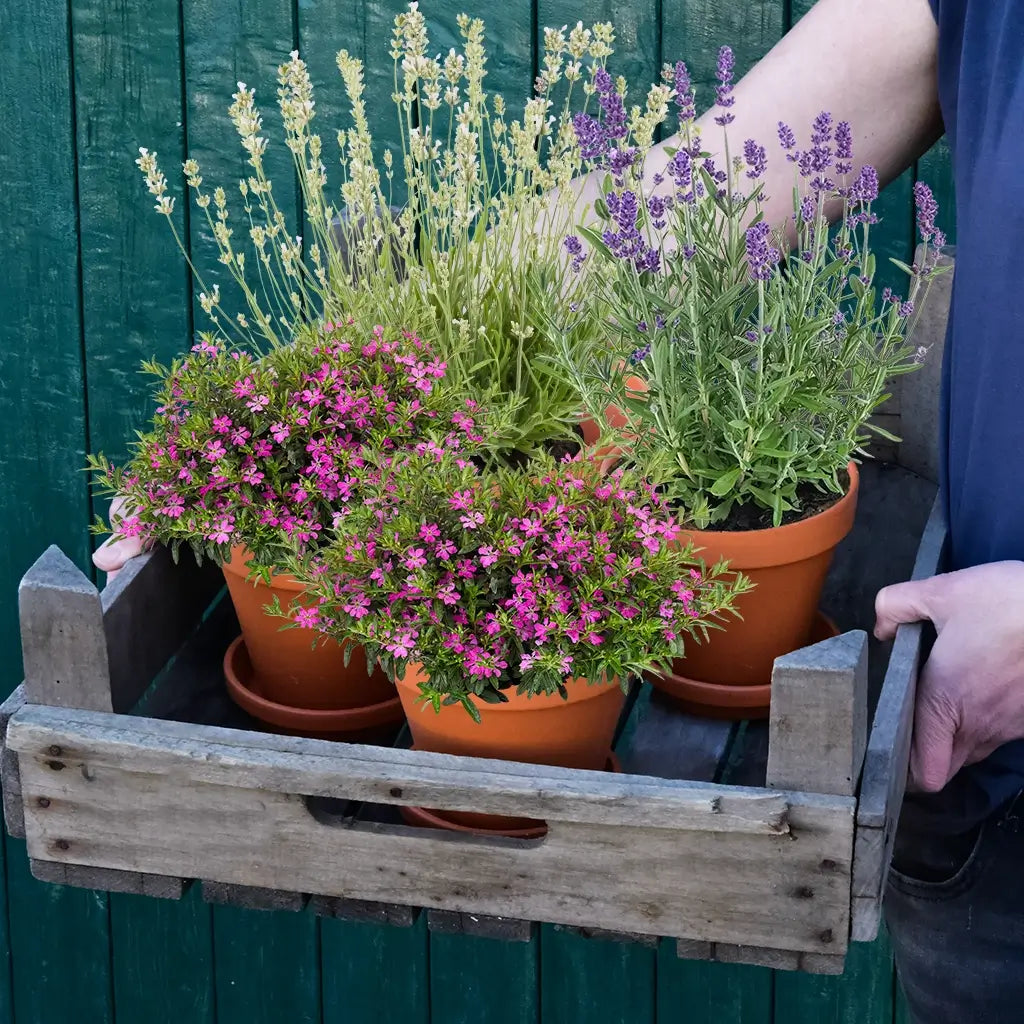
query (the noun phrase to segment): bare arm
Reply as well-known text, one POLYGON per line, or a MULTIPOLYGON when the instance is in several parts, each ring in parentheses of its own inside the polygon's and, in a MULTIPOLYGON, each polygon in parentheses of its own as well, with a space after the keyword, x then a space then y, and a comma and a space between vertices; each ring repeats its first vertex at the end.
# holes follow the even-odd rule
MULTIPOLYGON (((883 185, 900 174, 942 134, 936 75, 937 28, 927 0, 821 0, 735 87, 734 122, 728 126, 731 152, 741 152, 744 140, 751 137, 767 148, 771 156, 780 152, 775 144, 780 119, 796 131, 799 146, 807 146, 810 122, 822 109, 851 124, 854 138, 854 175, 864 163, 874 166, 883 185)), ((793 167, 777 156, 767 164, 765 213, 770 222, 781 226, 792 212, 793 167)), ((703 146, 724 166, 723 129, 714 123, 715 109, 700 118, 703 146)), ((648 187, 654 174, 665 166, 664 146, 679 145, 676 137, 655 148, 644 164, 648 187)), ((583 199, 588 201, 598 194, 598 177, 593 174, 582 183, 583 199)))

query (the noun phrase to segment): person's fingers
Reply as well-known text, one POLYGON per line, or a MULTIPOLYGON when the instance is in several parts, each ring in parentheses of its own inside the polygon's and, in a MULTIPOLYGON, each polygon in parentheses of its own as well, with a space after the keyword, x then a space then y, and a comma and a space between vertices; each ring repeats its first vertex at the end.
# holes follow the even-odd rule
POLYGON ((875 604, 876 622, 873 634, 880 640, 888 640, 894 636, 898 625, 930 619, 933 615, 934 588, 931 580, 899 583, 883 588, 877 595, 875 604))
POLYGON ((99 569, 107 573, 110 578, 120 570, 128 560, 142 553, 143 549, 142 541, 138 537, 124 538, 115 536, 104 542, 93 554, 93 563, 99 569))
POLYGON ((930 793, 937 792, 943 788, 963 762, 954 767, 954 747, 960 723, 955 701, 946 693, 926 663, 919 678, 910 763, 910 784, 913 789, 930 793))

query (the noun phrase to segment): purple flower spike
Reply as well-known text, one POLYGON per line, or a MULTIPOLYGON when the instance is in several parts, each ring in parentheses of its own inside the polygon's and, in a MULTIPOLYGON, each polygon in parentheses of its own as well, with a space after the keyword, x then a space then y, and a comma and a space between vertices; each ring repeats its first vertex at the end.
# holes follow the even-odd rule
POLYGON ((899 304, 898 312, 898 316, 905 319, 911 316, 914 311, 914 305, 912 301, 908 300, 899 304))
POLYGON ((746 255, 751 281, 766 281, 770 279, 772 266, 777 263, 780 258, 780 253, 778 249, 771 245, 771 227, 766 221, 761 221, 746 230, 746 255))
MULTIPOLYGON (((781 147, 788 152, 796 147, 796 140, 795 135, 791 127, 784 122, 778 121, 778 136, 781 147)), ((795 162, 795 157, 791 155, 787 158, 795 162)))
POLYGON ((627 119, 622 98, 618 93, 611 75, 603 68, 598 68, 594 75, 594 85, 597 92, 600 106, 604 115, 603 122, 606 138, 612 140, 624 138, 627 134, 627 119))
POLYGON ((812 146, 822 146, 827 145, 831 142, 832 134, 832 125, 833 119, 831 114, 826 111, 822 111, 815 119, 813 123, 812 136, 812 146))
POLYGON ((931 240, 936 231, 935 218, 938 212, 938 205, 929 186, 923 182, 918 181, 914 186, 914 195, 916 210, 917 225, 922 237, 926 241, 931 240))
MULTIPOLYGON (((716 87, 716 104, 727 111, 734 105, 735 99, 732 94, 733 88, 732 82, 735 65, 735 59, 732 49, 727 46, 722 46, 719 51, 716 70, 716 77, 719 83, 716 87)), ((734 121, 734 116, 727 112, 716 117, 715 122, 723 127, 734 121)))
POLYGON ((680 122, 686 122, 694 120, 696 115, 693 89, 689 72, 684 62, 678 61, 675 66, 674 84, 675 96, 675 102, 680 122))
POLYGON ((574 235, 570 235, 565 238, 563 243, 567 251, 573 258, 571 268, 575 273, 579 271, 585 259, 585 253, 580 239, 574 235))
POLYGON ((748 167, 746 176, 751 179, 757 179, 764 174, 766 167, 766 151, 764 147, 759 145, 752 139, 747 139, 744 144, 744 157, 748 167))
POLYGON ((849 194, 851 199, 865 204, 872 202, 877 199, 879 191, 879 184, 877 172, 871 165, 863 165, 858 177, 850 188, 849 194))
POLYGON ((576 137, 581 150, 582 159, 591 161, 602 159, 608 150, 608 138, 603 126, 594 118, 583 112, 578 112, 573 119, 573 125, 576 137))
POLYGON ((836 148, 836 170, 839 175, 846 175, 852 172, 853 141, 850 123, 846 121, 841 121, 836 126, 834 139, 836 148))

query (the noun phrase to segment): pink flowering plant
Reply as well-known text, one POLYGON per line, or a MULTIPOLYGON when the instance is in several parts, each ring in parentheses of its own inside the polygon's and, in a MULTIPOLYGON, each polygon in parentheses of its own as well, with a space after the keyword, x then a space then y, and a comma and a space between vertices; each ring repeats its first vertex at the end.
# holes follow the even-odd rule
POLYGON ((396 678, 412 663, 422 663, 429 681, 421 684, 423 698, 436 708, 458 703, 478 719, 476 701, 503 702, 507 692, 566 695, 566 680, 621 681, 655 667, 664 667, 681 654, 684 642, 705 633, 748 585, 719 566, 707 568, 675 540, 677 525, 663 499, 638 477, 622 470, 605 477, 591 461, 541 459, 523 472, 504 467, 481 472, 458 450, 421 448, 398 455, 386 471, 364 480, 361 500, 344 503, 332 538, 313 558, 298 559, 292 568, 319 597, 319 606, 301 613, 300 624, 356 640, 396 678))
POLYGON ((331 526, 336 510, 359 498, 359 485, 369 467, 407 449, 457 450, 465 444, 477 449, 483 438, 477 433, 475 407, 446 387, 446 366, 420 338, 408 333, 389 336, 379 327, 362 336, 352 325, 325 324, 262 356, 234 349, 206 335, 187 356, 166 367, 150 363, 146 370, 158 379, 158 406, 150 429, 140 434, 128 464, 115 468, 101 455, 89 459, 100 491, 124 496, 129 511, 117 526, 118 534, 167 543, 176 552, 185 543, 200 556, 226 561, 235 545, 251 550, 254 564, 267 575, 288 549, 316 549, 331 526))
POLYGON ((715 122, 722 133, 723 167, 706 153, 697 124, 694 90, 683 62, 665 70, 679 124, 678 142, 659 166, 627 132, 624 92, 602 68, 593 73, 599 114, 577 113, 574 126, 585 160, 605 174, 597 228, 584 228, 564 242, 574 264, 595 276, 602 316, 615 343, 607 356, 584 364, 563 352, 562 363, 579 387, 592 414, 599 417, 610 401, 625 411, 632 425, 614 441, 655 480, 689 523, 699 528, 776 525, 802 515, 809 499, 845 491, 847 463, 880 429, 870 418, 887 396, 889 379, 916 368, 921 355, 912 343, 913 330, 945 240, 935 225, 936 204, 926 184, 915 186, 922 249, 915 265, 896 264, 909 277, 906 297, 876 286, 876 257, 871 244, 880 182, 873 167, 854 171, 852 126, 823 111, 814 119, 807 148, 799 146, 794 130, 780 121, 776 155, 754 138, 731 150, 733 54, 724 46, 718 57, 715 122), (764 220, 764 178, 769 159, 786 160, 794 168, 791 224, 776 226, 764 220))

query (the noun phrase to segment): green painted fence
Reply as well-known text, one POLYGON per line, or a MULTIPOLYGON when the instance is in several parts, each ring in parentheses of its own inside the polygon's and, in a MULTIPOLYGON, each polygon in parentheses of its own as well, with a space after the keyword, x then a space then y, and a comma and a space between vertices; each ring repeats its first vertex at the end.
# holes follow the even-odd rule
MULTIPOLYGON (((82 467, 88 449, 117 454, 147 412, 136 367, 144 357, 170 357, 184 348, 193 326, 192 285, 144 191, 132 160, 140 143, 158 151, 169 171, 186 151, 200 158, 208 181, 229 181, 241 173, 241 159, 225 111, 236 79, 255 86, 270 114, 276 67, 293 47, 301 48, 319 85, 320 124, 336 123, 340 90, 332 58, 339 47, 373 57, 368 93, 372 117, 390 106, 391 65, 385 51, 397 0, 5 0, 0 6, 0 412, 0 690, 7 694, 21 678, 15 592, 18 579, 44 546, 55 541, 84 569, 89 565, 91 501, 82 467)), ((0 895, 0 1021, 18 1024, 493 1024, 769 1024, 887 1024, 901 1019, 887 944, 854 947, 844 978, 828 979, 677 960, 669 943, 658 951, 573 937, 546 927, 530 945, 427 933, 423 924, 408 930, 205 906, 193 891, 179 904, 42 885, 30 877, 23 843, 4 839, 0 895)), ((637 82, 651 79, 663 60, 686 57, 699 84, 710 81, 717 45, 733 44, 741 68, 749 67, 810 5, 802 0, 641 0, 631 5, 600 0, 504 0, 474 5, 487 20, 494 59, 489 82, 511 96, 527 91, 536 66, 538 35, 544 26, 608 18, 618 23, 618 69, 637 82)), ((910 173, 889 187, 883 199, 886 254, 906 258, 911 243, 910 173)), ((439 47, 461 2, 423 0, 439 47)), ((921 173, 948 195, 948 160, 940 148, 923 160, 921 173)), ((278 173, 275 194, 284 209, 297 209, 290 173, 278 173)), ((180 202, 176 226, 193 245, 205 239, 180 202)))

